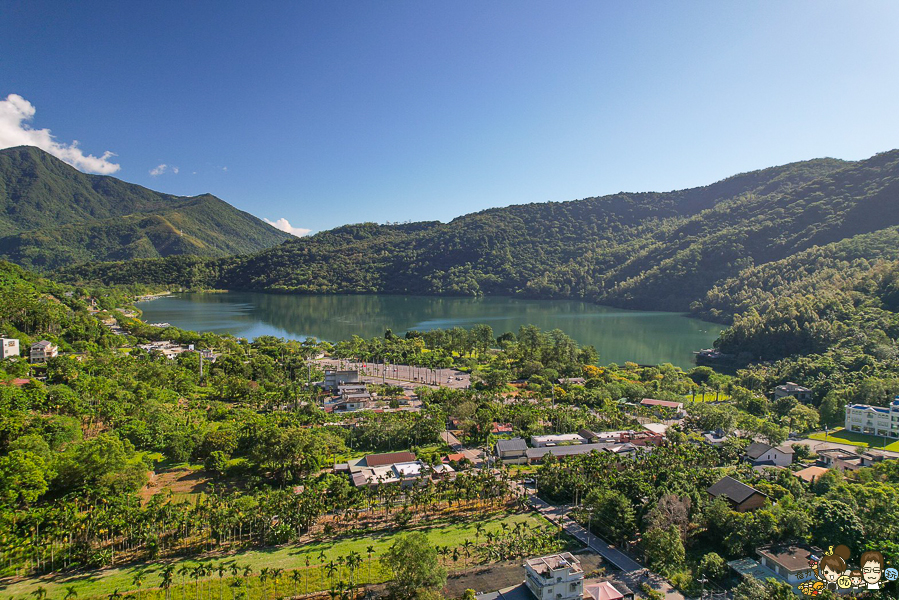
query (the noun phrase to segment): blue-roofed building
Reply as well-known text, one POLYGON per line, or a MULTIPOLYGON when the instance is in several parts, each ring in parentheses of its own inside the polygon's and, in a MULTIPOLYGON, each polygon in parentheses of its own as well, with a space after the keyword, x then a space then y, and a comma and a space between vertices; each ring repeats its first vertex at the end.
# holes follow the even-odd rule
POLYGON ((851 404, 846 406, 845 423, 845 429, 854 432, 891 438, 899 438, 899 395, 886 407, 880 407, 862 404, 851 404))

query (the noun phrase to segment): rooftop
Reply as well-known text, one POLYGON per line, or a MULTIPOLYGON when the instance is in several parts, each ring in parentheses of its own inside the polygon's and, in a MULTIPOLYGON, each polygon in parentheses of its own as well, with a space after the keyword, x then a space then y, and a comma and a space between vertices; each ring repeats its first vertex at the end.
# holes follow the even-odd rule
POLYGON ((646 398, 641 400, 641 404, 649 406, 659 406, 678 409, 682 408, 683 404, 682 402, 678 402, 668 401, 646 398))
POLYGON ((784 391, 803 392, 810 392, 810 389, 799 385, 793 382, 788 382, 781 385, 776 386, 776 390, 784 391))
POLYGON ((765 494, 729 476, 725 476, 706 490, 714 497, 723 496, 738 504, 743 502, 754 494, 765 494))
POLYGON ((526 562, 533 570, 545 576, 549 576, 551 571, 562 569, 567 569, 573 573, 581 572, 580 563, 570 552, 566 552, 547 556, 530 559, 526 562))
POLYGON ((584 592, 585 596, 589 596, 595 600, 621 600, 626 593, 631 595, 632 591, 621 584, 618 585, 624 589, 619 590, 618 587, 607 581, 603 581, 585 586, 584 592))
POLYGON ((527 450, 527 445, 524 439, 520 438, 514 438, 507 440, 499 440, 496 444, 496 448, 498 452, 524 451, 527 450))
POLYGON ((810 483, 817 479, 822 475, 828 471, 828 468, 816 466, 811 466, 801 470, 793 472, 793 475, 805 481, 810 483))
MULTIPOLYGON (((866 410, 885 414, 889 414, 890 410, 889 408, 872 406, 863 404, 853 404, 848 406, 848 408, 856 410, 866 410)), ((899 406, 896 401, 892 401, 894 406, 899 406)))
POLYGON ((365 456, 365 462, 366 466, 371 467, 387 465, 392 465, 396 463, 411 462, 416 460, 416 456, 410 452, 395 452, 393 453, 373 454, 365 456))
POLYGON ((805 544, 784 544, 782 545, 775 545, 763 546, 756 549, 757 553, 773 561, 792 572, 796 572, 809 569, 809 560, 817 560, 824 554, 820 548, 809 546, 805 544))

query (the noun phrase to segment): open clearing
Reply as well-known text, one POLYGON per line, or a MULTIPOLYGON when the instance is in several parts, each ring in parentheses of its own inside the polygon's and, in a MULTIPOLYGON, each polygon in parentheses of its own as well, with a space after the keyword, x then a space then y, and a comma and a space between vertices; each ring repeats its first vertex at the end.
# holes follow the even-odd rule
POLYGON ((869 435, 848 431, 842 428, 837 428, 826 433, 826 440, 824 432, 819 432, 809 435, 808 438, 820 441, 825 441, 875 449, 884 449, 894 451, 899 451, 899 440, 889 443, 889 439, 881 437, 869 435))

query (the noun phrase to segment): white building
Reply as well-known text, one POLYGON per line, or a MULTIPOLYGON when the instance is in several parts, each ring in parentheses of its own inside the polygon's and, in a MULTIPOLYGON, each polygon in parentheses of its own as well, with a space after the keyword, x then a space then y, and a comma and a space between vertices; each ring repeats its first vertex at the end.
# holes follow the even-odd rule
POLYGON ((0 338, 0 360, 19 356, 20 354, 19 340, 12 338, 0 338))
POLYGON ((845 429, 854 432, 893 438, 899 438, 899 395, 891 403, 889 407, 879 407, 861 404, 846 405, 845 422, 845 429))
POLYGON ((756 465, 769 465, 789 467, 792 464, 794 456, 794 451, 791 447, 784 445, 775 447, 761 442, 752 442, 746 449, 745 453, 748 460, 756 465))
POLYGON ((58 347, 45 340, 43 340, 34 344, 30 348, 30 362, 35 363, 45 363, 50 359, 58 356, 58 347))
POLYGON ((531 445, 536 448, 560 445, 583 444, 587 441, 585 438, 578 434, 561 434, 559 435, 540 435, 532 436, 531 441, 531 445))
POLYGON ((581 600, 583 595, 583 588, 584 574, 580 566, 579 560, 568 552, 543 557, 530 559, 525 563, 526 575, 526 585, 538 600, 581 600))

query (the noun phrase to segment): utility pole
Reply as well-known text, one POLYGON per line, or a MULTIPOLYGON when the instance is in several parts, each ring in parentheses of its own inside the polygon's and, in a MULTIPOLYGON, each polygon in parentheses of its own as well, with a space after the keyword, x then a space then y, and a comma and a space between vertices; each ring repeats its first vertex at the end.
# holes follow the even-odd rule
POLYGON ((704 599, 705 598, 705 594, 704 589, 705 584, 708 580, 704 575, 702 578, 698 580, 702 585, 701 594, 700 600, 704 599))

